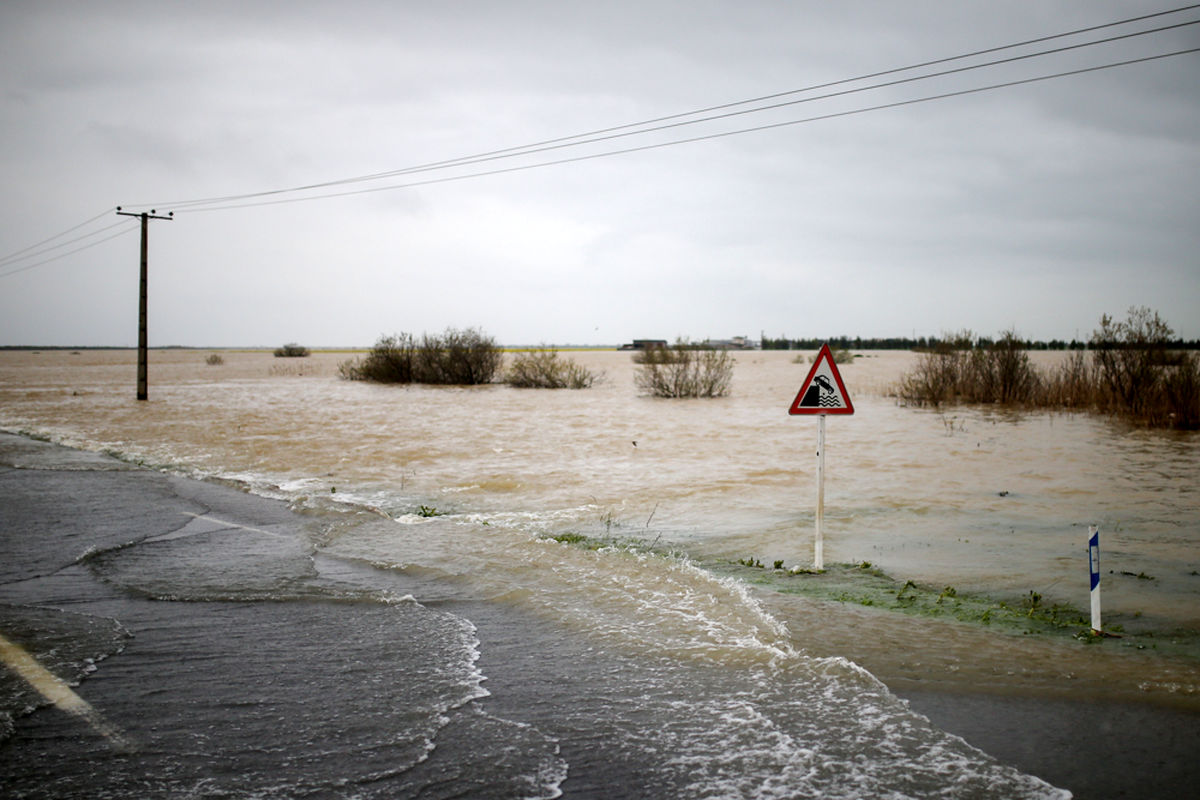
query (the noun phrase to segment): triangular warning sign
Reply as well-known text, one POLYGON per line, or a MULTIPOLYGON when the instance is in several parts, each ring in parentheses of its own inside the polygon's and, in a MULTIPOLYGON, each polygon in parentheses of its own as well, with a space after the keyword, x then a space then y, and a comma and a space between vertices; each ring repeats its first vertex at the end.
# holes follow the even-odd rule
POLYGON ((789 414, 854 414, 854 409, 851 400, 835 364, 827 342, 821 348, 799 392, 789 408, 789 414))

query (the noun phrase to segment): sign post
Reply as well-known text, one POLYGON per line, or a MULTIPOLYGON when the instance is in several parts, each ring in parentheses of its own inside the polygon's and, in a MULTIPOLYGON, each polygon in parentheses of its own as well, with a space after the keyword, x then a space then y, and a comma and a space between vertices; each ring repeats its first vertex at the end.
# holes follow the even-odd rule
POLYGON ((815 517, 814 566, 818 569, 823 569, 823 516, 824 492, 825 430, 826 426, 825 415, 821 414, 819 418, 817 453, 817 501, 815 517))
POLYGON ((1089 526, 1089 541, 1088 545, 1089 557, 1090 586, 1091 624, 1092 631, 1097 634, 1102 633, 1100 605, 1100 569, 1099 534, 1097 526, 1089 526))
POLYGON ((789 414, 796 415, 814 414, 819 416, 817 452, 817 500, 815 520, 814 566, 818 570, 823 569, 823 520, 825 441, 826 414, 854 414, 854 409, 833 358, 829 345, 825 343, 821 348, 799 392, 789 408, 789 414))

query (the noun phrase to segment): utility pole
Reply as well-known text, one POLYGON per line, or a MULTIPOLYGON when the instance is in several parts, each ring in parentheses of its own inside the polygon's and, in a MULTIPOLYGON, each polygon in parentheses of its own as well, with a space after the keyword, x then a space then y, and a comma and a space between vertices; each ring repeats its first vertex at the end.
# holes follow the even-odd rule
POLYGON ((173 220, 173 211, 167 216, 156 215, 156 210, 141 213, 123 212, 118 205, 116 214, 134 217, 140 217, 141 223, 139 313, 138 342, 137 400, 144 401, 148 399, 148 339, 147 326, 148 304, 148 223, 150 219, 165 220, 173 220))

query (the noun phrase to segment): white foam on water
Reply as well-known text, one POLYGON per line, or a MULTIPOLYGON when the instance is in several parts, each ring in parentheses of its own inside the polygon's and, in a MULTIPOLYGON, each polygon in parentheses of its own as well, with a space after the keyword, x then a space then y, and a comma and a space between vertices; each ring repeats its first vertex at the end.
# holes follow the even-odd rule
MULTIPOLYGON (((684 558, 666 557, 625 546, 574 547, 539 537, 539 533, 596 509, 591 505, 557 511, 405 518, 403 523, 352 526, 329 541, 326 553, 401 569, 419 568, 459 579, 532 608, 627 661, 629 678, 613 686, 612 720, 596 720, 597 727, 611 726, 631 751, 653 739, 671 783, 685 797, 897 796, 1062 797, 1063 793, 1002 766, 908 710, 876 680, 843 659, 814 659, 793 648, 785 626, 765 611, 740 581, 712 575, 684 558)), ((291 580, 258 582, 264 573, 252 568, 241 577, 213 561, 202 532, 136 545, 91 560, 117 581, 192 599, 287 598, 291 580)), ((428 709, 417 765, 429 761, 454 713, 489 695, 478 667, 479 643, 474 626, 462 621, 455 656, 439 660, 449 683, 459 688, 428 709)), ((312 563, 306 545, 289 548, 270 532, 245 529, 241 541, 255 557, 271 559, 286 577, 312 563)), ((551 761, 536 796, 553 796, 567 767, 551 761)), ((262 477, 241 475, 261 487, 262 477)))
POLYGON ((815 659, 792 647, 786 626, 766 612, 739 580, 715 576, 687 560, 615 546, 588 549, 539 538, 523 531, 435 518, 419 528, 419 537, 378 525, 351 530, 333 545, 332 552, 402 569, 432 569, 490 586, 489 591, 551 618, 625 664, 617 683, 605 684, 606 720, 595 720, 596 728, 633 752, 651 741, 680 797, 906 797, 1063 798, 1067 794, 1002 765, 914 713, 865 670, 842 658, 815 659))

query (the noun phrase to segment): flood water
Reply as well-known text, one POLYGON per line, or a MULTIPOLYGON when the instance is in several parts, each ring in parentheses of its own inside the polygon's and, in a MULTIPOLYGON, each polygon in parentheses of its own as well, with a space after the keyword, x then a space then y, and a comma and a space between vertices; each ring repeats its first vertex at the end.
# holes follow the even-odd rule
MULTIPOLYGON (((777 796, 790 796, 798 784, 831 797, 910 779, 912 796, 931 795, 946 770, 970 773, 994 796, 1055 795, 920 726, 883 686, 952 686, 1131 698, 1195 708, 1200 696, 1200 675, 1190 659, 1039 636, 996 635, 984 628, 817 600, 741 582, 711 567, 745 558, 805 567, 813 562, 817 419, 786 413, 810 366, 790 352, 737 352, 731 395, 719 399, 669 400, 638 396, 630 354, 611 350, 562 353, 604 376, 593 388, 575 391, 378 385, 340 380, 336 365, 351 353, 317 353, 306 359, 276 359, 268 351, 221 352, 224 364, 206 365, 207 351, 152 351, 148 402, 136 402, 132 351, 0 352, 0 428, 194 477, 219 479, 288 503, 323 526, 317 552, 327 564, 421 578, 431 591, 514 605, 575 633, 622 664, 616 730, 633 741, 653 730, 684 756, 664 785, 682 796, 740 796, 739 781, 751 781, 763 797, 764 775, 780 775, 777 796), (575 533, 620 545, 591 549, 554 541, 575 533), (736 750, 736 764, 715 758, 736 750), (844 769, 861 773, 847 785, 844 769)), ((941 411, 901 407, 888 391, 917 356, 904 352, 869 352, 840 370, 857 413, 827 419, 824 530, 824 562, 870 562, 898 580, 1016 599, 1035 591, 1047 600, 1088 609, 1087 528, 1100 528, 1105 618, 1133 630, 1200 632, 1200 439, 1194 434, 1137 430, 1099 417, 960 407, 941 411)), ((259 575, 216 569, 203 576, 173 567, 182 543, 91 560, 109 581, 157 596, 255 597, 272 592, 259 575)), ((426 621, 454 649, 474 646, 459 620, 426 621)), ((469 652, 449 671, 467 702, 476 679, 469 652)), ((557 761, 549 754, 534 769, 553 797, 557 761)))

